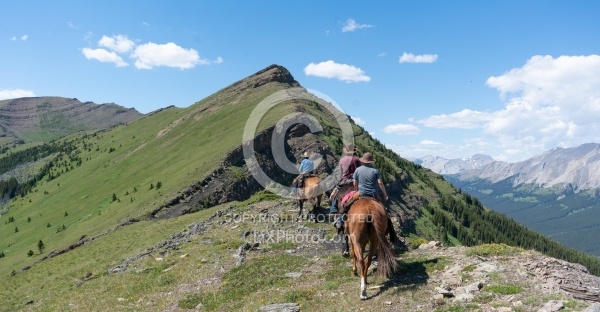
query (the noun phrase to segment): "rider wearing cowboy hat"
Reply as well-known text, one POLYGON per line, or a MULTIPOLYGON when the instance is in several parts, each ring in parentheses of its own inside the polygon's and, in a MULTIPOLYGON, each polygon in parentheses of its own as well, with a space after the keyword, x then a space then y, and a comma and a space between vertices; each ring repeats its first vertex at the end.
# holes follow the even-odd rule
MULTIPOLYGON (((366 151, 359 160, 363 165, 357 168, 353 175, 354 183, 354 189, 358 191, 359 196, 370 197, 380 200, 378 193, 380 189, 383 195, 383 200, 386 201, 389 199, 385 187, 381 178, 379 170, 373 167, 371 163, 375 162, 372 153, 366 151)), ((395 244, 398 240, 391 220, 388 215, 388 232, 390 236, 390 241, 395 244)), ((348 246, 346 241, 345 244, 345 249, 342 253, 345 257, 348 253, 348 246)))
POLYGON ((309 175, 314 171, 314 162, 310 157, 310 153, 308 152, 304 152, 303 155, 303 159, 299 165, 298 166, 298 171, 300 172, 299 176, 296 177, 292 183, 293 189, 293 193, 296 193, 296 190, 298 186, 302 187, 302 183, 304 178, 309 175))

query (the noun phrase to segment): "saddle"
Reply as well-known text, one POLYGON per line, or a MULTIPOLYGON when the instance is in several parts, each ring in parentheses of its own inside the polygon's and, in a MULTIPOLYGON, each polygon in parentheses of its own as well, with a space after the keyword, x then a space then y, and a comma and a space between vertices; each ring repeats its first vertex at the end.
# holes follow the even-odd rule
POLYGON ((316 176, 316 175, 309 173, 302 173, 304 174, 300 174, 296 179, 297 185, 300 189, 301 188, 304 186, 304 179, 307 179, 305 178, 316 176))
POLYGON ((341 206, 341 213, 347 213, 354 202, 358 200, 359 199, 365 199, 374 200, 380 202, 380 201, 377 197, 365 195, 361 195, 358 191, 352 191, 347 194, 346 195, 342 201, 341 206))

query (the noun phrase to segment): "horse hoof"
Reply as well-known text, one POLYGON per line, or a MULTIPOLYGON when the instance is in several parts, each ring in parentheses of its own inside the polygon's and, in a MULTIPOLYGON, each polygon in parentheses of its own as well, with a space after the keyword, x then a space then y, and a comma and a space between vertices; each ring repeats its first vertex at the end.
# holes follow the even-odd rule
POLYGON ((367 296, 363 295, 361 295, 360 298, 362 300, 366 300, 367 298, 367 296))

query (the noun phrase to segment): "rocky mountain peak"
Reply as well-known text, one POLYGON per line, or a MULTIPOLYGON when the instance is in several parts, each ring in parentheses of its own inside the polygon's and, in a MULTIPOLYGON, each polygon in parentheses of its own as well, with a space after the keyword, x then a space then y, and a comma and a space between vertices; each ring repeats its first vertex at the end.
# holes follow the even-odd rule
POLYGON ((273 64, 251 75, 246 78, 236 82, 220 91, 219 93, 223 91, 233 93, 243 92, 249 89, 257 88, 270 83, 277 83, 286 85, 290 87, 300 87, 300 85, 286 68, 279 65, 273 64))

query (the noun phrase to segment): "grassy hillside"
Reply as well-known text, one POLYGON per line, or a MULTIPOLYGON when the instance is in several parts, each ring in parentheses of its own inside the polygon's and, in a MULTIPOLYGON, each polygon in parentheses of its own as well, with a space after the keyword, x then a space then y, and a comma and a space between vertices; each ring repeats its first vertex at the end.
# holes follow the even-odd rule
POLYGON ((76 241, 83 235, 93 237, 113 227, 129 218, 141 217, 173 197, 179 191, 210 173, 226 154, 241 143, 243 128, 250 112, 259 101, 282 86, 269 84, 248 91, 240 98, 241 94, 226 90, 217 96, 210 97, 186 109, 170 108, 130 124, 117 126, 106 131, 74 135, 65 139, 78 147, 74 152, 81 161, 80 166, 70 160, 68 155, 57 154, 55 166, 49 175, 57 178, 42 180, 29 195, 16 200, 9 205, 8 213, 2 216, 0 229, 5 257, 1 259, 0 275, 6 275, 36 261, 40 256, 27 257, 29 249, 36 251, 36 245, 41 238, 47 251, 63 248, 76 241), (10 217, 14 222, 7 222, 10 217))
MULTIPOLYGON (((244 203, 232 203, 165 220, 150 218, 150 214, 191 188, 205 188, 200 182, 212 175, 227 155, 239 150, 246 121, 257 104, 274 92, 299 86, 284 68, 272 66, 187 108, 167 108, 131 123, 116 126, 104 131, 78 133, 43 146, 52 150, 48 171, 28 192, 1 208, 0 227, 0 276, 8 277, 8 286, 0 290, 0 307, 9 310, 25 309, 24 303, 34 300, 34 305, 43 310, 61 310, 70 307, 80 310, 105 310, 120 302, 119 309, 140 309, 131 300, 155 303, 150 310, 162 310, 174 302, 180 307, 211 300, 194 297, 192 289, 180 290, 200 278, 210 278, 217 269, 220 273, 235 274, 231 253, 242 246, 248 230, 256 230, 251 223, 230 224, 229 228, 223 229, 211 220, 218 209, 242 210, 255 213, 253 204, 263 193, 244 203), (220 230, 203 237, 207 230, 191 235, 190 224, 200 221, 208 228, 220 230), (108 273, 125 263, 126 273, 108 273), (193 278, 186 275, 193 267, 193 278), (168 293, 178 293, 172 299, 168 293), (169 261, 154 260, 168 257, 169 261), (44 248, 38 249, 41 240, 44 248)), ((393 200, 391 206, 399 217, 402 229, 409 242, 427 239, 439 239, 447 245, 472 245, 494 241, 533 248, 533 244, 545 251, 561 249, 520 227, 511 220, 484 209, 477 200, 460 193, 441 177, 394 154, 357 125, 352 125, 359 150, 373 152, 393 200)), ((318 118, 325 129, 317 137, 332 151, 340 151, 342 144, 341 131, 319 105, 305 101, 294 101, 276 107, 262 118, 258 131, 272 127, 283 116, 300 110, 318 118)), ((307 259, 287 256, 280 251, 296 247, 284 244, 274 246, 282 266, 307 266, 307 259)), ((228 168, 230 177, 251 183, 246 165, 243 161, 228 168)), ((302 222, 302 230, 313 229, 323 237, 332 238, 334 233, 331 225, 302 222)), ((278 202, 283 208, 282 217, 286 219, 297 212, 290 202, 280 198, 278 202)), ((349 281, 338 277, 335 270, 325 287, 330 291, 349 281)), ((273 281, 257 288, 288 287, 291 283, 273 281)), ((346 260, 331 258, 327 262, 331 270, 346 260)), ((289 293, 293 298, 309 298, 314 292, 289 293)), ((244 299, 253 288, 247 288, 236 296, 244 299)), ((6 163, 16 154, 0 155, 6 163)), ((227 302, 222 307, 241 308, 234 303, 227 302)), ((224 290, 235 290, 222 284, 224 290)), ((215 300, 227 300, 216 295, 215 300)), ((582 261, 588 266, 595 263, 582 261)))
POLYGON ((114 125, 132 121, 143 115, 133 109, 128 109, 115 104, 95 104, 91 102, 82 103, 76 99, 57 97, 27 97, 0 101, 0 154, 15 149, 18 145, 48 142, 82 130, 105 129, 114 125))

